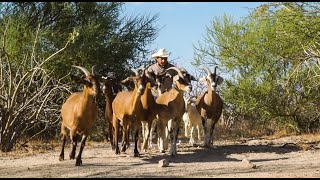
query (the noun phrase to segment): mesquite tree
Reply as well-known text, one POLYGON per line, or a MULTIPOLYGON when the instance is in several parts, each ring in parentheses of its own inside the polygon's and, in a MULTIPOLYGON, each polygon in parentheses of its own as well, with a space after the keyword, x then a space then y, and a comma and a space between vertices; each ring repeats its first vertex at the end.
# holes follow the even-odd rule
POLYGON ((45 126, 40 131, 35 133, 34 136, 45 130, 52 124, 57 124, 60 114, 58 110, 63 99, 70 89, 66 84, 61 84, 59 79, 54 79, 51 72, 42 67, 47 63, 56 55, 63 51, 75 37, 76 33, 71 33, 69 39, 67 39, 65 45, 54 53, 47 57, 43 57, 39 48, 39 41, 41 41, 43 31, 39 27, 33 31, 25 29, 25 35, 21 33, 17 33, 16 29, 25 27, 21 18, 15 18, 11 17, 3 19, 1 26, 1 33, 0 64, 1 68, 0 73, 0 106, 1 112, 0 117, 1 121, 0 128, 0 147, 1 151, 6 152, 12 150, 17 141, 24 133, 41 124, 45 126), (26 46, 33 47, 28 49, 22 50, 26 46), (16 52, 24 52, 24 54, 16 54, 16 52), (33 39, 33 41, 29 41, 25 39, 33 39))

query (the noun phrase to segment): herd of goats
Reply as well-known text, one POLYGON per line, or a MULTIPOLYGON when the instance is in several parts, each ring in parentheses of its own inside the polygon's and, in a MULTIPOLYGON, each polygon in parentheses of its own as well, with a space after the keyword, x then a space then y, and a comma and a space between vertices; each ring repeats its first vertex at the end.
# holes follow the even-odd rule
MULTIPOLYGON (((62 144, 59 160, 64 160, 64 150, 68 129, 70 132, 70 136, 72 144, 72 149, 70 155, 70 159, 75 159, 75 153, 78 140, 77 138, 80 134, 82 138, 79 152, 76 158, 76 166, 82 165, 81 155, 84 148, 86 140, 95 121, 98 115, 98 108, 96 103, 96 99, 100 90, 104 93, 106 105, 105 108, 105 117, 109 125, 110 140, 112 149, 116 154, 120 154, 118 135, 122 132, 122 141, 121 152, 125 152, 129 141, 129 129, 133 127, 134 141, 134 156, 139 157, 138 144, 139 129, 142 127, 142 144, 141 148, 145 153, 150 146, 152 138, 152 131, 156 128, 158 148, 161 153, 165 152, 168 148, 170 141, 170 148, 169 152, 171 156, 177 155, 177 141, 179 129, 182 119, 190 121, 185 123, 185 128, 188 124, 193 127, 202 123, 204 130, 204 147, 210 147, 212 143, 213 130, 222 113, 223 103, 219 95, 215 92, 216 86, 222 83, 223 78, 216 74, 216 66, 213 74, 207 67, 203 68, 207 74, 199 80, 207 83, 207 90, 197 97, 196 100, 191 101, 192 98, 186 98, 184 93, 192 91, 191 81, 197 80, 183 68, 171 67, 167 69, 164 73, 156 77, 143 68, 133 69, 134 74, 121 81, 122 84, 131 81, 134 83, 134 90, 119 90, 120 82, 116 82, 112 76, 108 77, 95 75, 93 71, 91 73, 83 67, 79 66, 72 66, 81 70, 86 75, 82 77, 71 75, 71 79, 76 82, 83 85, 83 91, 72 93, 62 106, 61 111, 62 122, 61 126, 62 144), (166 78, 170 78, 172 83, 172 87, 169 91, 159 92, 157 96, 154 95, 154 89, 159 90, 159 86, 166 78)), ((193 143, 192 136, 189 143, 193 143)))

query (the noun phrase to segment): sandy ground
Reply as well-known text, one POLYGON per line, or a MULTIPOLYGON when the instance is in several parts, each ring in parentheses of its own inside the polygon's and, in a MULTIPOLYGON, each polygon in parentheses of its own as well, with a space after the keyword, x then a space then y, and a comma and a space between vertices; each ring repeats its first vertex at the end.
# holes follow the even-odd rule
POLYGON ((155 148, 145 153, 140 151, 140 157, 133 157, 133 143, 131 143, 131 148, 125 153, 117 155, 111 150, 111 146, 106 142, 97 143, 88 141, 82 156, 83 166, 75 166, 75 160, 69 160, 70 144, 67 144, 65 151, 65 161, 59 161, 60 146, 57 146, 41 153, 19 153, 15 152, 7 153, 0 153, 0 177, 20 178, 39 177, 147 177, 153 178, 160 177, 231 177, 240 178, 247 177, 254 178, 271 177, 275 178, 290 177, 320 177, 320 137, 306 137, 292 136, 275 139, 252 139, 233 141, 216 141, 214 147, 206 149, 201 146, 190 146, 185 139, 178 147, 178 155, 174 157, 169 156, 168 153, 162 154, 157 152, 155 148), (169 160, 169 167, 159 167, 158 162, 163 159, 169 160), (251 162, 251 166, 247 166, 242 160, 245 158, 251 162))

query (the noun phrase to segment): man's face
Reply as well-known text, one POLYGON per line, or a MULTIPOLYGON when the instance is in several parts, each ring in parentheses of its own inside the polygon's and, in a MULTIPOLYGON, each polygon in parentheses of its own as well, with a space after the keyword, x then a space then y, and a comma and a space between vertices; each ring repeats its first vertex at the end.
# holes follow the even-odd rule
POLYGON ((157 62, 159 65, 163 67, 164 66, 167 64, 167 57, 157 57, 157 62))

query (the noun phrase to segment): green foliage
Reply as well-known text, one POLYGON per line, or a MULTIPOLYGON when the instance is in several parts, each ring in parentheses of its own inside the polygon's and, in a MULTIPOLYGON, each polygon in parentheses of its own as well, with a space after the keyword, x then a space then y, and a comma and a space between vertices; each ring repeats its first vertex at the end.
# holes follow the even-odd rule
POLYGON ((319 37, 318 33, 320 17, 318 15, 320 12, 320 3, 267 3, 262 5, 252 12, 250 16, 238 22, 234 22, 231 17, 225 16, 221 19, 215 18, 207 29, 207 35, 204 41, 206 45, 200 44, 195 48, 196 54, 195 65, 205 64, 212 65, 218 64, 220 68, 230 76, 224 78, 228 80, 222 88, 222 94, 224 102, 238 108, 233 109, 248 121, 255 123, 257 128, 262 124, 267 128, 275 118, 280 125, 284 122, 288 124, 295 124, 299 130, 306 132, 319 127, 319 115, 317 108, 320 98, 318 92, 319 57, 310 57, 311 53, 307 54, 305 49, 318 48, 319 37), (314 127, 310 127, 311 121, 314 127))
MULTIPOLYGON (((54 60, 47 64, 46 68, 53 70, 57 77, 62 77, 72 70, 71 65, 80 65, 89 69, 95 64, 99 67, 100 73, 105 74, 110 71, 115 71, 120 78, 123 78, 131 67, 137 67, 143 65, 145 57, 151 52, 145 47, 156 38, 157 30, 153 24, 157 19, 158 15, 152 17, 144 16, 129 16, 121 14, 121 6, 124 4, 120 2, 110 2, 108 3, 102 2, 13 2, 7 4, 9 8, 3 13, 7 16, 19 16, 23 15, 27 21, 27 25, 31 28, 35 28, 39 25, 44 34, 38 48, 47 54, 51 54, 61 47, 72 32, 78 33, 78 37, 73 42, 70 47, 60 54, 54 57, 54 60)), ((22 28, 18 32, 24 32, 22 28)))

